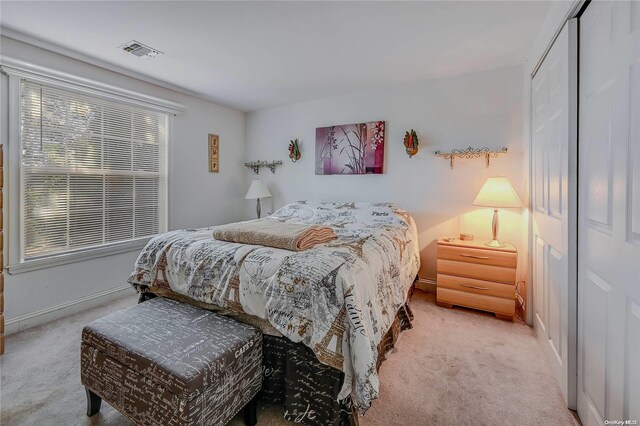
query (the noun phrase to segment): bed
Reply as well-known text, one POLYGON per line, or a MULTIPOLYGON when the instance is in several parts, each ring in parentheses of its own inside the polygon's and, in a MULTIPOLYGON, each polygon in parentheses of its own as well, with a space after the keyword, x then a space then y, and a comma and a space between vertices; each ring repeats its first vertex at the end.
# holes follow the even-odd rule
POLYGON ((393 347, 400 331, 411 327, 410 295, 420 262, 415 222, 406 211, 391 203, 326 203, 298 202, 284 206, 269 217, 285 223, 330 225, 338 239, 304 251, 296 252, 269 247, 220 241, 212 237, 213 227, 172 231, 153 238, 140 253, 129 281, 145 298, 154 296, 169 297, 213 310, 259 327, 265 334, 263 398, 284 406, 284 418, 301 424, 357 425, 357 413, 364 413, 378 396, 379 385, 377 372, 386 352, 393 347))

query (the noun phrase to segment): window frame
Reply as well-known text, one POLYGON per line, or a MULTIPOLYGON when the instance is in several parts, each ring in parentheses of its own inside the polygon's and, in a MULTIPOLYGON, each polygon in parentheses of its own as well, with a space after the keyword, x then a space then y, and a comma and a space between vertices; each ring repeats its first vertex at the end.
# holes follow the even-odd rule
POLYGON ((108 244, 38 257, 26 260, 22 258, 24 213, 23 195, 24 170, 22 166, 22 144, 20 118, 21 114, 21 81, 26 80, 34 83, 43 84, 60 89, 124 104, 148 109, 167 114, 167 138, 165 148, 165 182, 163 190, 166 198, 166 202, 161 212, 165 219, 162 225, 168 230, 170 222, 170 187, 169 183, 170 173, 169 145, 172 139, 173 117, 186 109, 179 104, 65 73, 2 56, 0 60, 0 71, 8 76, 8 101, 9 120, 8 125, 9 137, 5 152, 9 161, 5 161, 5 172, 7 193, 3 193, 3 200, 7 208, 4 209, 8 231, 5 236, 6 247, 4 263, 10 274, 14 274, 62 265, 141 249, 151 237, 136 238, 108 244))

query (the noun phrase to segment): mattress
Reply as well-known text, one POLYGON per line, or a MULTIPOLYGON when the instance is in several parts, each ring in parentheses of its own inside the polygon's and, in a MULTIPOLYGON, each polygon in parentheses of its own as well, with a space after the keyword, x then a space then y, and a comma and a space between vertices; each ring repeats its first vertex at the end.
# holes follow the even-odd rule
POLYGON ((331 203, 299 202, 286 205, 270 217, 287 223, 318 224, 332 227, 338 237, 335 241, 297 252, 262 246, 233 243, 215 240, 212 235, 213 228, 190 229, 167 232, 152 239, 139 255, 129 281, 138 288, 144 287, 155 293, 161 293, 163 289, 183 295, 197 301, 265 320, 279 333, 294 342, 301 342, 313 350, 319 361, 344 372, 345 378, 339 398, 350 396, 361 412, 366 410, 377 396, 379 387, 377 369, 378 344, 389 329, 399 308, 403 306, 419 268, 419 253, 415 223, 408 213, 394 204, 384 203, 331 203))

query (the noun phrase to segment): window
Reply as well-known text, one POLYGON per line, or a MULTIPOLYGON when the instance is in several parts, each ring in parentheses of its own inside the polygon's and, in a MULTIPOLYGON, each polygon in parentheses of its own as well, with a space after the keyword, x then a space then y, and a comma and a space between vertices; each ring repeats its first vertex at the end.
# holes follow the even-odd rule
POLYGON ((21 149, 20 192, 20 260, 24 261, 139 240, 167 230, 167 165, 166 161, 168 114, 156 111, 21 79, 20 84, 20 135, 21 149))

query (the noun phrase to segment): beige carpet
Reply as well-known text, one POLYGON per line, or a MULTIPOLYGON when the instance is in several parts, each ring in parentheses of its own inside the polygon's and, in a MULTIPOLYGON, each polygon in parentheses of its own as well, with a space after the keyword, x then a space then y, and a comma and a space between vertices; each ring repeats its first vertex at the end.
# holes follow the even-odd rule
MULTIPOLYGON (((380 397, 360 421, 363 426, 410 425, 577 425, 570 411, 564 407, 560 394, 543 360, 543 355, 530 328, 521 323, 510 323, 498 320, 491 315, 464 309, 449 310, 435 306, 433 294, 417 292, 413 305, 415 315, 414 328, 402 334, 397 346, 382 366, 380 373, 381 386, 380 397)), ((6 342, 6 354, 0 358, 1 380, 0 404, 2 425, 131 425, 124 417, 104 402, 100 414, 90 418, 85 416, 85 393, 79 382, 79 339, 83 325, 94 319, 136 303, 136 299, 132 297, 9 336, 6 342)), ((281 410, 274 406, 260 406, 258 419, 260 425, 279 425, 292 424, 281 419, 281 410)), ((237 417, 231 425, 243 425, 237 417)))

